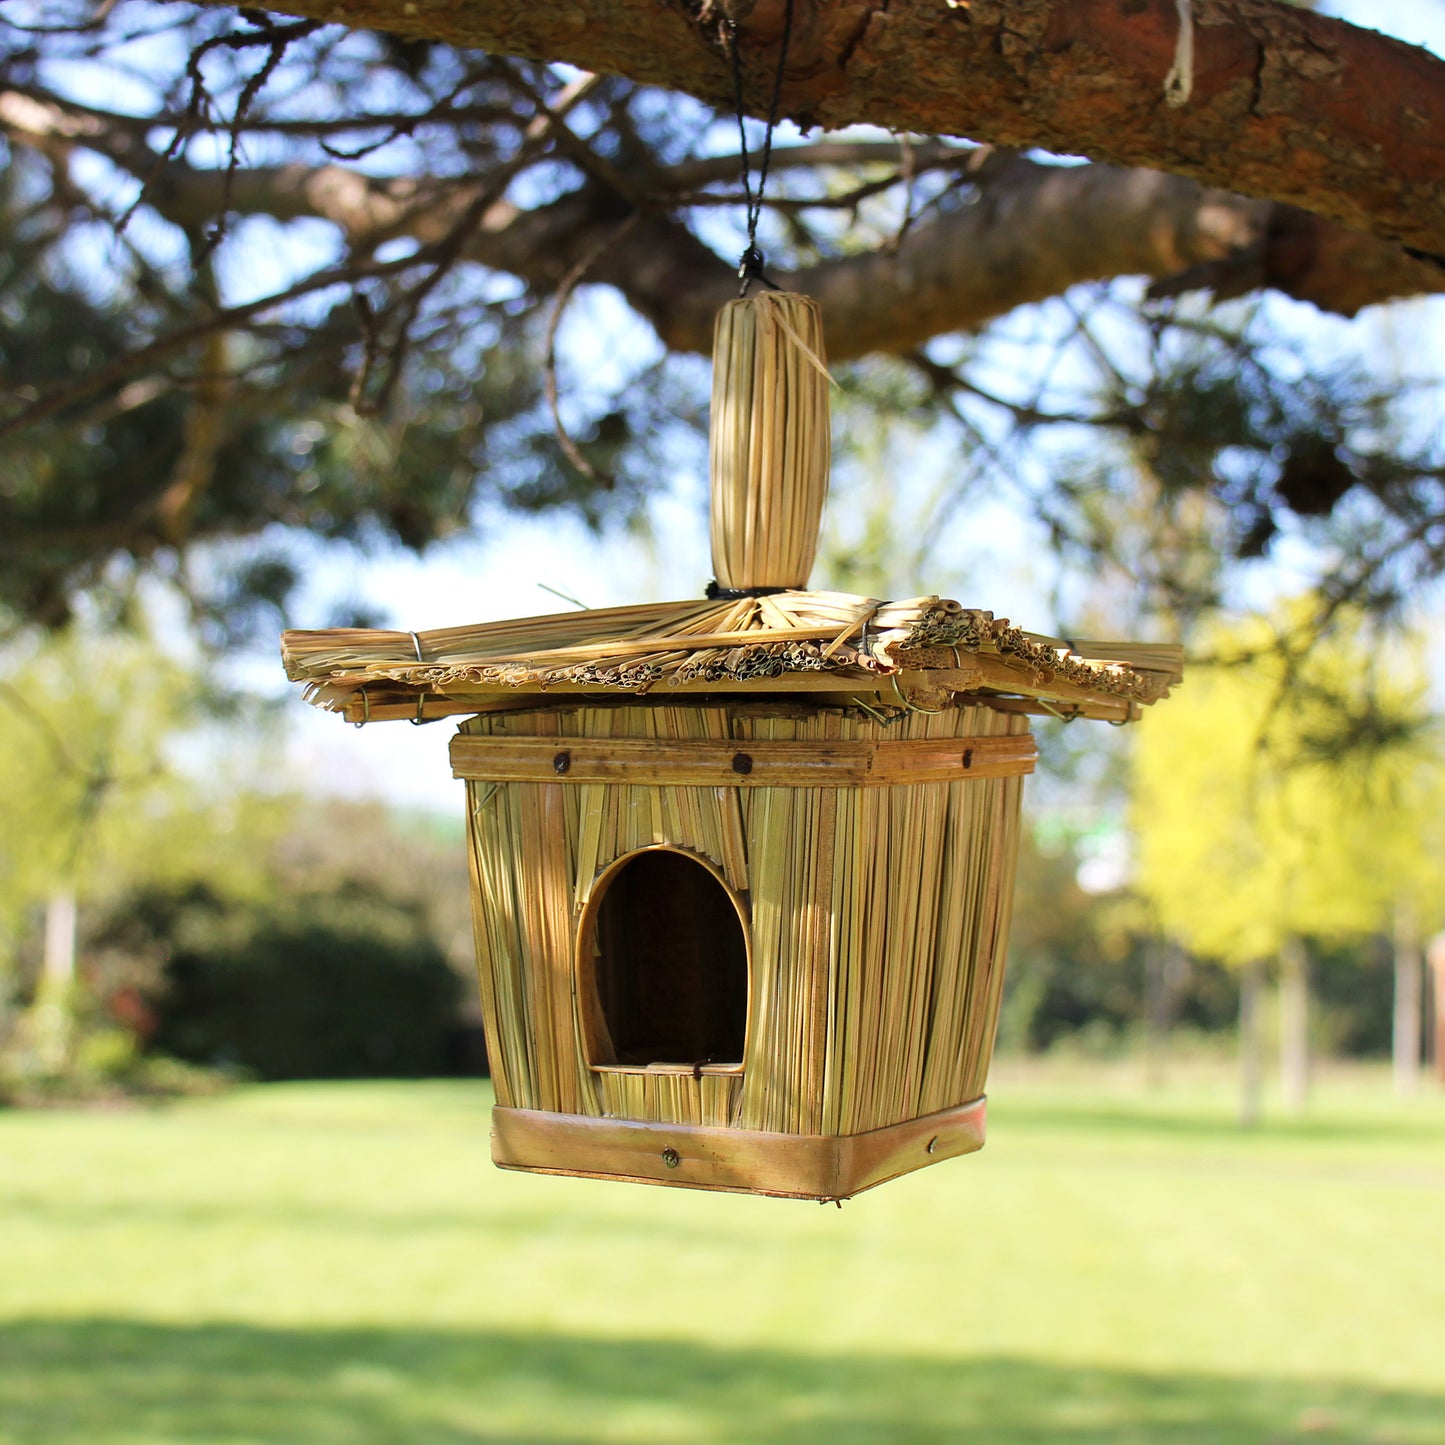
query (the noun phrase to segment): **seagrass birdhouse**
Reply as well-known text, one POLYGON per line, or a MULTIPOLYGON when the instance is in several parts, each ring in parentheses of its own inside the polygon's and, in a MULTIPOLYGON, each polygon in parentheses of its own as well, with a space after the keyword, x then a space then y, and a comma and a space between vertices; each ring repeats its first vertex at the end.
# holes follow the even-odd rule
POLYGON ((803 297, 773 292, 730 304, 718 318, 711 452, 713 585, 703 600, 598 610, 420 633, 348 630, 286 634, 286 668, 312 701, 358 723, 465 715, 450 751, 453 773, 466 784, 478 974, 495 1094, 493 1159, 505 1168, 824 1200, 842 1198, 909 1171, 980 1148, 1011 907, 1022 779, 1034 766, 1031 712, 1127 721, 1179 679, 1177 648, 1061 642, 932 595, 899 602, 807 590, 828 474, 828 387, 817 308, 803 297))

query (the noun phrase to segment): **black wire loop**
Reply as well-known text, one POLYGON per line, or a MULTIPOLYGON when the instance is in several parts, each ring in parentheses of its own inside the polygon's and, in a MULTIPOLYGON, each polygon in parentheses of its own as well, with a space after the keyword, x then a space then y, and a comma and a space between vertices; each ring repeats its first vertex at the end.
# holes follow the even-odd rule
POLYGON ((747 245, 739 260, 738 274, 741 284, 738 297, 744 297, 755 280, 775 290, 780 289, 763 274, 764 256, 757 244, 756 236, 770 164, 773 138, 779 111, 786 59, 790 43, 794 14, 794 0, 786 0, 784 24, 759 165, 757 189, 753 191, 751 180, 751 162, 745 125, 742 69, 736 21, 728 20, 725 24, 731 55, 735 108, 739 129, 742 179, 746 211, 747 245))
POLYGON ((708 600, 737 600, 778 594, 790 590, 786 587, 776 586, 766 586, 750 588, 725 588, 714 579, 709 581, 704 594, 708 600))

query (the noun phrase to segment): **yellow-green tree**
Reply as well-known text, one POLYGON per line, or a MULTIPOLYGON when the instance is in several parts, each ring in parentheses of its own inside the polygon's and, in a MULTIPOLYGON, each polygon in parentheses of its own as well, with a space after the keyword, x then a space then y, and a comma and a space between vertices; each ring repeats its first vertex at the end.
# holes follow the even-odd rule
MULTIPOLYGON (((1360 865, 1384 907, 1375 927, 1392 938, 1394 957, 1393 1073, 1396 1092, 1408 1096, 1418 1091, 1422 1067, 1425 977, 1425 939, 1445 926, 1445 772, 1434 727, 1426 727, 1413 738, 1397 736, 1393 745, 1383 749, 1357 787, 1365 845, 1360 865)), ((1423 717, 1423 703, 1402 695, 1396 702, 1397 718, 1408 726, 1410 716, 1423 717)))
POLYGON ((1280 984, 1282 1082, 1288 1104, 1302 1107, 1308 1084, 1308 967, 1305 939, 1340 939, 1380 929, 1401 895, 1423 903, 1437 874, 1427 839, 1432 796, 1439 797, 1439 770, 1426 699, 1426 678, 1417 646, 1373 639, 1357 619, 1336 617, 1330 632, 1304 651, 1293 645, 1317 610, 1314 599, 1303 599, 1271 623, 1259 620, 1207 638, 1212 663, 1191 669, 1186 687, 1145 719, 1139 730, 1135 760, 1134 820, 1139 850, 1139 887, 1154 904, 1164 930, 1193 950, 1240 968, 1246 1119, 1258 1112, 1257 1014, 1259 981, 1266 960, 1277 960, 1280 984))
POLYGON ((48 1074, 66 1069, 74 1040, 77 910, 142 881, 160 881, 203 873, 231 827, 217 810, 255 809, 239 794, 223 801, 195 770, 178 767, 178 754, 205 722, 206 689, 197 672, 141 635, 72 628, 65 633, 12 645, 0 676, 0 800, 6 824, 0 836, 0 1022, 18 987, 17 962, 21 942, 44 920, 44 958, 20 1029, 31 1065, 48 1074))

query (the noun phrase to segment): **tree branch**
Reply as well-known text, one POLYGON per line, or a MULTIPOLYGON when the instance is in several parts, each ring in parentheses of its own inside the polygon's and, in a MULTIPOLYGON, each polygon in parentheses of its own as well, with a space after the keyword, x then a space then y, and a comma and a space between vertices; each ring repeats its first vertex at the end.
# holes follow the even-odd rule
MULTIPOLYGON (((936 334, 977 328, 1016 306, 1056 294, 1081 281, 1136 274, 1160 280, 1159 294, 1206 286, 1225 296, 1267 285, 1347 316, 1376 301, 1445 289, 1445 272, 1407 256, 1401 248, 1299 212, 1200 187, 1184 178, 1099 165, 1068 167, 1040 164, 1015 155, 974 151, 955 158, 972 169, 977 200, 917 222, 894 248, 824 262, 778 279, 821 300, 829 317, 829 352, 840 360, 876 351, 904 354, 936 334)), ((293 165, 237 171, 228 202, 235 213, 328 220, 358 253, 407 235, 423 246, 440 243, 495 178, 468 181, 367 176, 342 165, 293 165)), ((735 288, 732 268, 668 214, 674 186, 684 194, 725 174, 725 165, 705 159, 657 171, 639 223, 596 258, 589 277, 617 288, 674 350, 707 352, 715 312, 735 288)), ((608 184, 594 180, 548 204, 527 211, 501 199, 488 206, 465 243, 462 258, 516 275, 540 293, 550 293, 634 208, 608 184)), ((137 174, 148 171, 150 153, 83 116, 18 95, 0 93, 0 125, 16 140, 59 158, 76 145, 93 146, 137 174)), ((223 200, 223 175, 173 160, 150 196, 155 210, 177 225, 195 229, 210 220, 223 200)), ((801 162, 843 164, 893 158, 896 145, 829 142, 777 150, 779 170, 801 162)))
MULTIPOLYGON (((980 0, 796 0, 782 111, 805 127, 871 124, 907 133, 964 136, 1012 147, 1038 146, 1127 166, 1163 169, 1211 185, 1294 205, 1436 256, 1445 256, 1445 188, 1440 185, 1439 135, 1445 134, 1445 64, 1421 49, 1278 0, 1194 0, 1193 90, 1186 105, 1166 105, 1163 91, 1179 38, 1173 0, 980 0)), ((287 13, 567 64, 690 93, 713 105, 731 109, 731 79, 723 48, 703 20, 721 11, 698 0, 570 0, 565 7, 511 0, 285 0, 287 13)), ((738 22, 750 108, 762 114, 782 32, 785 0, 758 0, 738 22)))
POLYGON ((19 412, 0 423, 0 438, 46 419, 158 365, 221 329, 238 329, 269 311, 307 295, 338 286, 352 286, 359 280, 397 273, 417 266, 425 257, 414 256, 392 261, 343 266, 314 273, 284 291, 245 304, 216 311, 209 316, 166 333, 152 341, 84 374, 75 382, 42 395, 19 412))

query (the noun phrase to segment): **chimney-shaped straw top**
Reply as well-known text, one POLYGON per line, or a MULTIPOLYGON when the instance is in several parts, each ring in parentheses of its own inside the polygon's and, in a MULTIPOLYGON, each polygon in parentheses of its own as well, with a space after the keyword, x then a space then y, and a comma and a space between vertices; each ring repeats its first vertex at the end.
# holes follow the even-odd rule
POLYGON ((821 516, 827 490, 831 452, 828 386, 820 310, 812 299, 790 292, 764 291, 725 305, 715 325, 710 449, 712 562, 717 585, 728 590, 806 588, 818 545, 821 516))

